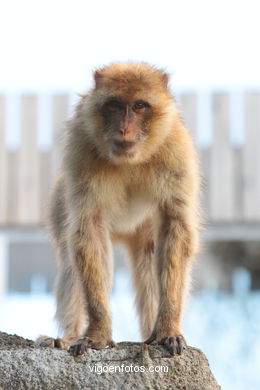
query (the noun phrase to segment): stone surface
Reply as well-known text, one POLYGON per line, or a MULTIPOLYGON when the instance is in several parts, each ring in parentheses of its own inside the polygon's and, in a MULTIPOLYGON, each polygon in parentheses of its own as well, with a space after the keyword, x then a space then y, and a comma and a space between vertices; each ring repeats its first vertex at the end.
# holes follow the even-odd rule
POLYGON ((207 359, 201 351, 195 348, 188 347, 181 356, 170 357, 168 353, 160 346, 151 346, 147 349, 140 343, 119 343, 116 348, 99 351, 91 350, 81 356, 73 357, 66 351, 56 349, 42 348, 35 346, 34 342, 20 337, 0 333, 0 390, 84 390, 148 389, 201 390, 221 390, 210 370, 207 359))

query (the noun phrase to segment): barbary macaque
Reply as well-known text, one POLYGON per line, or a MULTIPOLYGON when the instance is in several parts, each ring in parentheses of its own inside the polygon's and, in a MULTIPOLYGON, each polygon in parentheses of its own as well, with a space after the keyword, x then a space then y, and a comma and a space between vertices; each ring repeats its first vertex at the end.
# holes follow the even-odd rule
POLYGON ((190 135, 184 124, 168 85, 168 75, 155 67, 140 63, 117 63, 98 70, 94 73, 95 86, 87 95, 83 95, 68 126, 63 158, 62 172, 56 183, 51 200, 49 225, 57 248, 58 266, 58 277, 56 287, 57 308, 56 317, 63 332, 63 338, 42 337, 37 341, 42 345, 68 349, 74 355, 82 354, 88 348, 100 349, 114 346, 109 299, 112 283, 112 242, 121 241, 128 250, 136 294, 136 302, 140 320, 142 338, 147 343, 161 343, 172 354, 180 354, 186 345, 181 328, 181 319, 192 259, 198 248, 198 234, 199 222, 198 211, 199 173, 197 155, 190 135))

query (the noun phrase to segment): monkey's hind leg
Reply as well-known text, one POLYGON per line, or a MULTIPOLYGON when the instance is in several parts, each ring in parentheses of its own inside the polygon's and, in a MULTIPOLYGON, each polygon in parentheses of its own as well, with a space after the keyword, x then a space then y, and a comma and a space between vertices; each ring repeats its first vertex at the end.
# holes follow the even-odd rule
POLYGON ((66 349, 80 337, 85 333, 87 325, 86 322, 87 315, 85 306, 86 306, 82 289, 81 281, 79 280, 78 276, 73 268, 63 260, 63 262, 59 263, 58 275, 55 288, 57 307, 55 317, 58 322, 59 328, 59 332, 62 333, 63 338, 54 338, 46 336, 41 336, 35 341, 38 345, 46 347, 66 349))
POLYGON ((154 253, 154 237, 152 221, 148 220, 142 226, 137 229, 136 233, 127 239, 127 248, 128 246, 131 261, 134 284, 136 292, 136 304, 139 316, 142 338, 144 340, 150 336, 154 327, 158 312, 158 282, 155 268, 154 253))

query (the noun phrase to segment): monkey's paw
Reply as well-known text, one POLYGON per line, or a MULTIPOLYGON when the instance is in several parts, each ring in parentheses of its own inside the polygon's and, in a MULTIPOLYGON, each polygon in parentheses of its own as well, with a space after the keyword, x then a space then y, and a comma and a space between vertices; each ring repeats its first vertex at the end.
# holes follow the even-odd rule
POLYGON ((100 350, 101 349, 108 348, 106 347, 112 348, 116 346, 116 344, 113 340, 105 341, 97 341, 93 340, 86 336, 85 337, 79 338, 76 342, 71 345, 69 349, 69 353, 74 356, 76 356, 84 354, 89 348, 94 349, 100 350))
POLYGON ((186 349, 187 345, 184 336, 180 335, 170 336, 162 338, 158 340, 156 336, 152 334, 149 339, 144 342, 146 344, 155 344, 157 343, 164 346, 170 353, 173 356, 177 354, 182 354, 183 350, 186 349))
POLYGON ((73 341, 77 340, 76 339, 75 337, 73 338, 54 338, 47 336, 40 336, 35 341, 37 345, 41 347, 45 347, 54 348, 63 349, 67 350, 73 341))

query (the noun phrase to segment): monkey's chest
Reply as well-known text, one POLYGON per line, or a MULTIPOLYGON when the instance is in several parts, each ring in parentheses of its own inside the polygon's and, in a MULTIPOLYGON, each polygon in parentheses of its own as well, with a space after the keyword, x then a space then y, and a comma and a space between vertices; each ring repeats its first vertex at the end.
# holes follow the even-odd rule
POLYGON ((148 194, 140 193, 136 192, 136 193, 120 195, 115 194, 114 200, 107 211, 108 220, 111 230, 118 233, 126 233, 135 230, 137 226, 143 223, 146 219, 150 217, 155 213, 156 207, 150 198, 148 194))

